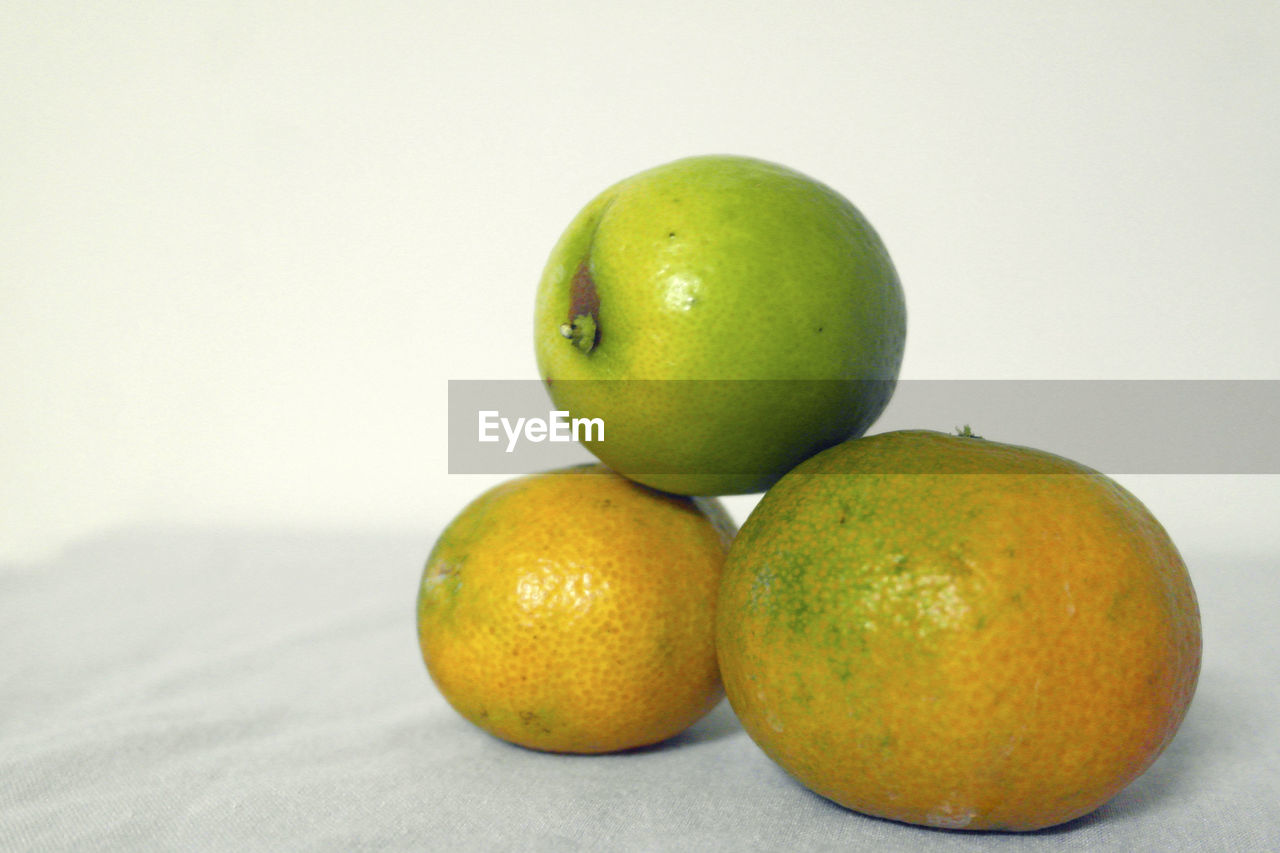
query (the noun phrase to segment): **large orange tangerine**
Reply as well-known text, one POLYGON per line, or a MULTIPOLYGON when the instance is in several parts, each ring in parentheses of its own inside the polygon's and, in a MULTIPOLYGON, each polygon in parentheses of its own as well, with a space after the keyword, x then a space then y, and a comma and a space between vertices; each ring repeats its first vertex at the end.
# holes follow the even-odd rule
POLYGON ((750 735, 768 755, 812 790, 856 811, 933 827, 1030 830, 1062 823, 1097 808, 1143 772, 1174 737, 1193 695, 1202 652, 1197 600, 1183 562, 1162 526, 1134 496, 1100 473, 1046 452, 967 437, 908 430, 853 440, 819 454, 786 475, 768 492, 743 526, 726 565, 719 603, 717 647, 728 699, 750 735))

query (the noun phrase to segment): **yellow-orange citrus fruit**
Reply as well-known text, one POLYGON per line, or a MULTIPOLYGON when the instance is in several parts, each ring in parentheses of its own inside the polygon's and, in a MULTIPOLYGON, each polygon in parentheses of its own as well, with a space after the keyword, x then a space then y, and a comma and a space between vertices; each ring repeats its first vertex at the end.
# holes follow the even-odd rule
POLYGON ((1064 822, 1097 808, 1145 770, 1175 735, 1194 692, 1202 652, 1197 600, 1184 564, 1165 530, 1136 498, 1096 470, 1038 450, 925 431, 903 431, 850 441, 815 456, 778 481, 745 522, 726 563, 717 617, 720 664, 728 698, 747 731, 769 756, 813 791, 859 812, 935 827, 1030 830, 1064 822))
POLYGON ((723 696, 714 650, 714 610, 718 581, 735 526, 718 501, 670 496, 634 483, 597 465, 518 478, 490 490, 468 505, 443 532, 428 559, 420 586, 417 612, 420 646, 430 675, 445 698, 465 718, 494 735, 531 749, 599 754, 656 743, 681 732, 712 709, 723 696))

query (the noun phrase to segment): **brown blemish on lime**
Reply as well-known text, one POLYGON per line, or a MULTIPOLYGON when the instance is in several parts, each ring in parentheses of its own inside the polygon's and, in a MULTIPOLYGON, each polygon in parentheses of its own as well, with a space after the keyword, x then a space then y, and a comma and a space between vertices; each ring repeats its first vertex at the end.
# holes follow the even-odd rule
POLYGON ((580 264, 570 284, 570 297, 569 320, 560 326, 560 333, 576 347, 588 354, 599 342, 600 337, 599 318, 599 296, 588 267, 588 262, 584 259, 580 264))

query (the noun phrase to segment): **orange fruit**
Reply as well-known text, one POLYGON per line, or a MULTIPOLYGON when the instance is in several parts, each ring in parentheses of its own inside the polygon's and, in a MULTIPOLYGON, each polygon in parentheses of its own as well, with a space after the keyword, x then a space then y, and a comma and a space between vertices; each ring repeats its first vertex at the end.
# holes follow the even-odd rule
POLYGON ((718 611, 718 648, 727 697, 751 737, 768 755, 811 790, 856 811, 917 824, 970 829, 1031 830, 1057 824, 1094 810, 1142 773, 1173 738, 1195 690, 1201 654, 1201 630, 1195 595, 1182 559, 1164 529, 1136 498, 1107 477, 1080 464, 1037 450, 924 431, 904 431, 848 441, 801 464, 771 488, 744 524, 726 562, 718 611))
POLYGON ((719 502, 666 495, 634 483, 597 465, 523 477, 494 487, 467 506, 443 532, 428 558, 420 585, 417 612, 420 646, 428 671, 444 697, 462 716, 493 735, 529 748, 560 752, 600 753, 653 744, 681 732, 712 709, 723 696, 714 649, 714 604, 721 570, 735 527, 719 502))

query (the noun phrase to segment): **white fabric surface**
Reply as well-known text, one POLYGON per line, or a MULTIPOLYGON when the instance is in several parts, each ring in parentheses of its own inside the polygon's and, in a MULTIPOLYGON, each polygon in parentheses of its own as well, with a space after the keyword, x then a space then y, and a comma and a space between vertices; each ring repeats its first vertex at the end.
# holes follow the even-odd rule
POLYGON ((623 755, 580 757, 541 754, 507 745, 475 729, 450 710, 430 683, 417 651, 413 613, 418 574, 436 531, 413 535, 342 535, 316 532, 137 530, 85 542, 45 564, 0 568, 0 850, 988 850, 1266 850, 1280 840, 1279 622, 1280 558, 1185 552, 1205 615, 1206 654, 1199 690, 1181 733, 1153 768, 1101 810, 1060 828, 1027 835, 930 830, 859 816, 809 793, 769 761, 742 732, 726 703, 681 737, 659 747, 623 755))

